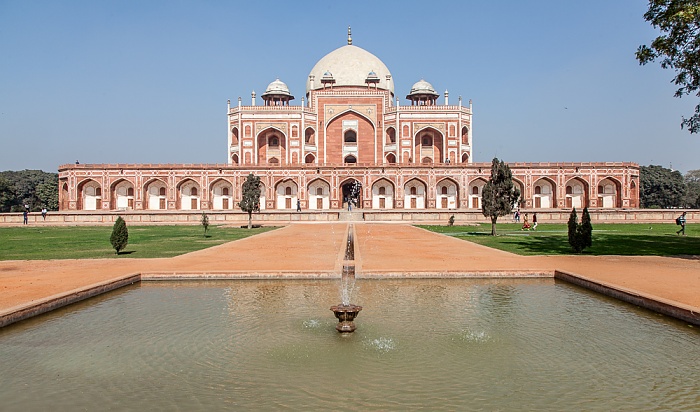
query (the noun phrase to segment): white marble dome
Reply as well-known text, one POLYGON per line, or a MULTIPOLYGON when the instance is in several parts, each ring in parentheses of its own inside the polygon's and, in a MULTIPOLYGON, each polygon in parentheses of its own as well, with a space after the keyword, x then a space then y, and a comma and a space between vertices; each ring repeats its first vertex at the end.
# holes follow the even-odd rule
MULTIPOLYGON (((391 74, 386 65, 377 57, 365 50, 353 45, 346 45, 329 53, 317 62, 309 74, 314 76, 314 90, 323 88, 321 80, 326 72, 331 72, 335 82, 333 87, 346 86, 367 86, 366 80, 369 72, 374 72, 379 79, 377 87, 381 89, 390 90, 393 95, 394 89, 393 80, 387 84, 386 76, 391 74)), ((307 78, 306 90, 307 94, 312 88, 309 78, 307 78)))
POLYGON ((428 94, 438 96, 433 86, 428 82, 422 79, 421 79, 412 86, 409 96, 411 95, 415 95, 428 94))
POLYGON ((279 79, 274 80, 276 81, 271 82, 268 86, 266 90, 261 96, 274 95, 279 95, 292 96, 287 85, 279 79))

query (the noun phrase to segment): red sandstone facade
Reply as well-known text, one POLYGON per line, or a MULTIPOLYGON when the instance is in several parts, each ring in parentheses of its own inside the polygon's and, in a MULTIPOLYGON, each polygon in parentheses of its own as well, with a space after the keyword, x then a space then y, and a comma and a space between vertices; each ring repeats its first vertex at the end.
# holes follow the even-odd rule
MULTIPOLYGON (((490 163, 472 163, 472 105, 463 106, 461 96, 457 105, 448 105, 448 93, 444 92, 444 104, 438 104, 438 95, 429 83, 422 80, 416 83, 406 97, 408 104, 402 106, 395 95, 391 75, 380 59, 353 45, 349 44, 330 53, 318 62, 309 75, 305 97, 297 107, 289 103, 294 99, 284 82, 275 79, 262 95, 263 105, 257 105, 254 93, 250 106, 243 106, 240 97, 236 106, 228 105, 228 164, 96 164, 62 165, 59 169, 60 210, 234 210, 241 199, 241 187, 247 175, 252 173, 260 177, 263 184, 261 209, 296 209, 298 201, 303 210, 324 210, 345 208, 349 198, 357 198, 356 207, 371 209, 481 209, 481 191, 490 174, 490 163)), ((609 208, 637 208, 639 203, 639 166, 633 163, 509 163, 515 181, 522 192, 520 206, 529 209, 561 209, 574 207, 609 208)))

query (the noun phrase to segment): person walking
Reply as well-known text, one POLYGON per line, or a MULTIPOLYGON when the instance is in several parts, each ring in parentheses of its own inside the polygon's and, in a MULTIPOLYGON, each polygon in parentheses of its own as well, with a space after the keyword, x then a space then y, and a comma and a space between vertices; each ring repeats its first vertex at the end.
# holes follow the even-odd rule
POLYGON ((530 224, 528 220, 528 213, 525 213, 524 216, 523 220, 523 224, 521 230, 530 230, 530 224))
POLYGON ((683 236, 685 236, 686 216, 686 212, 684 212, 676 219, 676 223, 681 226, 681 229, 676 232, 678 236, 682 233, 683 236))
POLYGON ((301 204, 299 199, 297 199, 297 212, 300 212, 301 210, 301 204))
POLYGON ((28 211, 26 208, 23 213, 23 224, 26 225, 28 224, 28 211))
POLYGON ((532 217, 533 226, 533 230, 536 230, 538 224, 537 217, 537 213, 535 212, 532 217))
POLYGON ((43 220, 45 221, 47 213, 47 209, 44 207, 41 212, 43 220))

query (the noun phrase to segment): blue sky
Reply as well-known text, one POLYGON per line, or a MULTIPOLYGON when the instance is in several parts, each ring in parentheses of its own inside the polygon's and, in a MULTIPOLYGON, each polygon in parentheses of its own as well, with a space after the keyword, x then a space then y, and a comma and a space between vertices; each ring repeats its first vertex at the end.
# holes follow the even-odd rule
POLYGON ((390 68, 402 105, 412 84, 424 77, 441 93, 449 89, 451 102, 474 100, 474 161, 488 162, 495 156, 509 162, 604 161, 632 161, 643 165, 656 164, 684 171, 700 168, 700 137, 680 129, 681 116, 692 114, 697 97, 674 98, 673 73, 654 64, 639 66, 633 55, 639 45, 649 43, 657 34, 643 18, 647 5, 644 0, 456 1, 362 1, 348 2, 326 1, 0 1, 0 170, 41 169, 54 172, 63 163, 226 163, 226 100, 236 101, 240 95, 248 105, 253 89, 260 95, 277 76, 288 84, 299 105, 310 70, 321 57, 346 43, 347 25, 352 26, 354 44, 376 55, 390 68))

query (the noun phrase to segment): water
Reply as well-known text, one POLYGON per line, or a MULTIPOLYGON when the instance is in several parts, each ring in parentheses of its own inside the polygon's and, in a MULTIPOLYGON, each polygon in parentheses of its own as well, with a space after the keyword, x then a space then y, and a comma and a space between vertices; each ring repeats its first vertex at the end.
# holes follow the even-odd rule
POLYGON ((601 410, 696 410, 700 404, 700 384, 696 376, 700 362, 700 333, 687 325, 553 280, 357 280, 359 291, 352 302, 364 306, 354 334, 338 334, 334 328, 337 321, 328 307, 337 303, 337 281, 256 281, 143 283, 0 330, 0 397, 3 411, 64 410, 396 410, 601 410))

